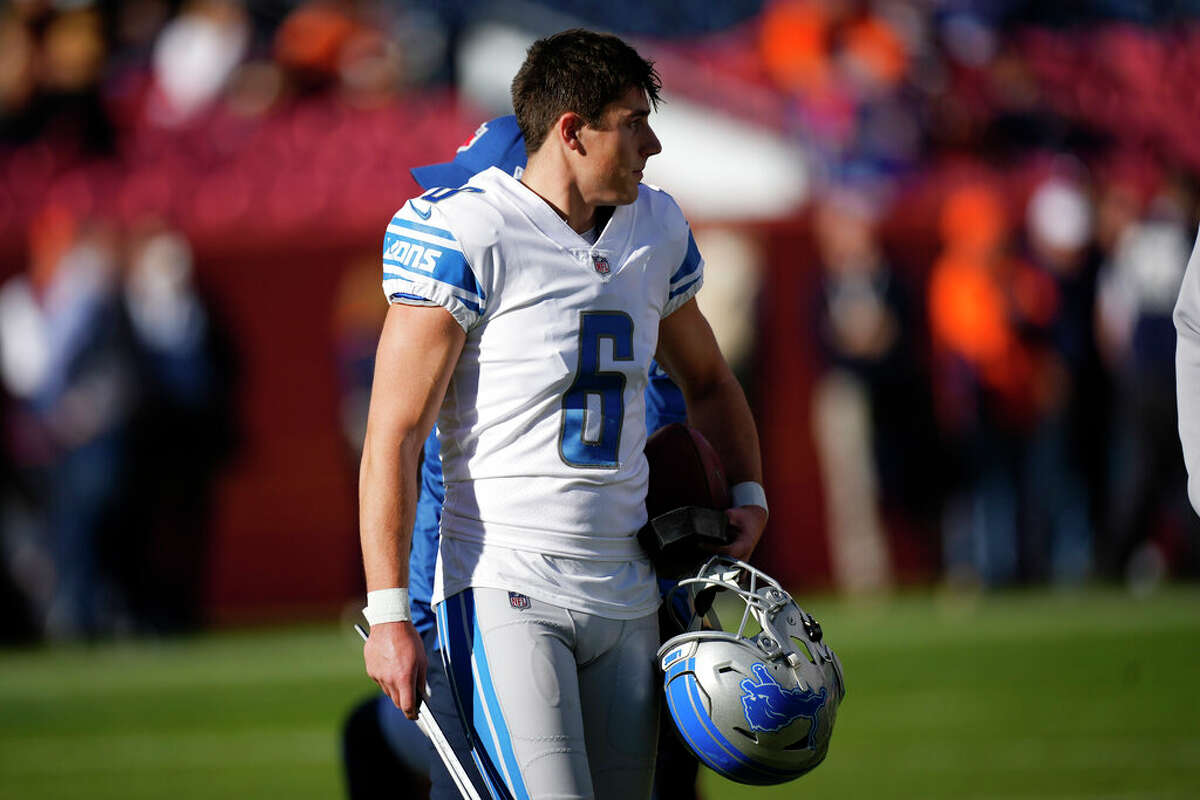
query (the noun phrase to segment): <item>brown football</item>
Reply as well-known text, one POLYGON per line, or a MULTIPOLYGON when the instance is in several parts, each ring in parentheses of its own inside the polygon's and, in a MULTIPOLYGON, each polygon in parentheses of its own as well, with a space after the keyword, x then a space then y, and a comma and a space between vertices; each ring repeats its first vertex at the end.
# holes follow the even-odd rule
POLYGON ((718 455, 702 434, 696 429, 681 423, 674 423, 661 428, 648 438, 645 450, 650 469, 646 511, 651 519, 680 507, 691 506, 722 510, 729 507, 729 486, 718 455))

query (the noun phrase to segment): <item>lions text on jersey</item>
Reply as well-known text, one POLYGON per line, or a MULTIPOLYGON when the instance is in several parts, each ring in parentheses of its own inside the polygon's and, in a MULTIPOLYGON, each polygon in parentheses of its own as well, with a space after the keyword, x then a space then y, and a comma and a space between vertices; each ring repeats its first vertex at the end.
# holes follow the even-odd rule
MULTIPOLYGON (((696 294, 702 282, 703 263, 682 213, 666 193, 643 185, 636 203, 617 207, 594 245, 570 228, 540 197, 503 171, 493 167, 458 189, 435 189, 405 204, 390 223, 384 245, 384 290, 391 301, 441 305, 468 334, 439 415, 438 426, 445 480, 445 501, 441 527, 443 556, 451 565, 439 598, 470 585, 495 584, 483 576, 511 571, 489 554, 503 552, 612 563, 644 560, 633 535, 645 521, 644 395, 660 321, 696 294)), ((564 596, 561 584, 545 599, 596 611, 594 587, 564 596)), ((620 616, 645 612, 627 606, 620 616)), ((648 602, 658 602, 651 582, 648 602)))

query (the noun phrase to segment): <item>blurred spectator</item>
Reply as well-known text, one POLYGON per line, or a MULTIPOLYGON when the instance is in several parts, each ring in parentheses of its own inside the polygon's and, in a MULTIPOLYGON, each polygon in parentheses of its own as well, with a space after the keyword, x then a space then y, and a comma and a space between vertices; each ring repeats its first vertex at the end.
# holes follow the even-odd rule
POLYGON ((9 142, 20 141, 30 137, 36 132, 29 107, 37 90, 36 60, 37 56, 37 45, 30 28, 14 15, 0 13, 0 141, 9 142))
POLYGON ((1092 325, 1095 296, 1096 265, 1090 245, 1092 231, 1091 206, 1081 186, 1065 178, 1051 176, 1038 184, 1026 207, 1024 256, 1052 282, 1056 301, 1047 325, 1049 338, 1040 404, 1031 434, 1023 490, 1026 503, 1023 517, 1025 577, 1077 583, 1090 574, 1094 536, 1090 516, 1091 506, 1081 458, 1097 431, 1080 425, 1089 419, 1087 389, 1094 387, 1098 362, 1092 325))
POLYGON ((101 95, 101 82, 108 52, 103 19, 96 8, 81 4, 56 11, 32 6, 19 13, 12 7, 0 9, 0 143, 23 143, 39 138, 52 142, 56 147, 88 156, 109 154, 113 151, 115 133, 101 95))
POLYGON ((233 349, 219 320, 195 283, 191 248, 181 234, 157 222, 143 221, 131 242, 122 298, 129 325, 138 388, 136 413, 131 426, 128 479, 110 555, 114 572, 120 576, 135 622, 140 629, 160 633, 192 629, 203 621, 202 605, 213 488, 220 468, 226 463, 238 442, 233 404, 237 383, 233 349))
POLYGON ((5 525, 6 551, 19 554, 8 566, 25 571, 15 579, 27 592, 41 628, 51 638, 89 637, 123 628, 128 621, 123 601, 102 564, 99 535, 119 490, 126 454, 126 435, 132 395, 131 375, 116 296, 116 247, 111 231, 98 224, 81 221, 53 206, 40 215, 31 233, 31 264, 28 272, 10 279, 0 291, 0 374, 13 401, 6 418, 8 450, 13 454, 16 485, 8 488, 5 525))
POLYGON ((168 23, 156 40, 153 52, 154 87, 147 113, 154 122, 167 127, 178 126, 188 121, 214 101, 225 87, 246 54, 250 41, 250 24, 241 3, 234 0, 194 0, 184 7, 181 13, 168 23))
POLYGON ((931 273, 928 290, 930 322, 934 346, 936 390, 942 425, 957 452, 955 464, 960 475, 947 506, 944 533, 945 560, 949 580, 999 585, 1010 583, 1021 576, 1020 514, 1029 439, 1053 391, 1055 379, 1052 354, 1046 345, 1046 331, 1056 313, 1058 298, 1052 280, 1013 256, 1008 215, 1003 198, 985 182, 976 182, 957 189, 946 198, 941 218, 944 248, 931 273))
POLYGON ((758 42, 759 54, 765 74, 787 97, 793 115, 808 144, 821 155, 817 163, 835 165, 860 161, 889 168, 910 163, 916 156, 920 136, 911 109, 900 100, 900 89, 910 67, 910 43, 897 24, 897 9, 884 9, 882 13, 862 4, 832 0, 783 0, 769 4, 762 16, 758 42))
POLYGON ((884 518, 884 506, 901 507, 916 494, 904 483, 928 476, 917 454, 929 451, 930 441, 920 442, 920 388, 923 383, 917 367, 911 300, 885 258, 876 235, 877 202, 863 192, 836 188, 818 200, 813 217, 817 251, 822 271, 814 319, 822 369, 814 387, 813 415, 814 434, 824 482, 832 565, 837 586, 854 593, 882 590, 894 582, 884 518))
POLYGON ((854 593, 878 591, 892 584, 892 572, 880 507, 879 473, 875 463, 874 408, 866 373, 896 346, 901 324, 886 297, 892 278, 871 233, 871 212, 860 199, 856 204, 844 198, 838 203, 831 196, 817 206, 814 224, 822 270, 816 335, 827 370, 817 378, 813 391, 813 429, 823 476, 831 557, 835 582, 841 589, 854 593))
POLYGON ((361 30, 349 4, 322 0, 311 0, 301 4, 285 19, 276 32, 274 44, 274 57, 288 75, 292 84, 303 93, 330 87, 336 82, 343 53, 347 46, 361 30))
POLYGON ((366 430, 366 424, 374 366, 376 346, 387 308, 378 302, 379 286, 379 267, 376 259, 367 258, 355 261, 346 269, 338 284, 334 306, 333 333, 339 376, 341 428, 346 446, 349 470, 356 473, 366 430))
POLYGON ((1105 551, 1101 555, 1108 573, 1138 582, 1154 582, 1173 568, 1195 571, 1200 525, 1187 504, 1185 472, 1178 435, 1174 376, 1175 331, 1171 317, 1188 258, 1195 199, 1178 180, 1156 195, 1145 218, 1126 227, 1102 270, 1097 311, 1100 343, 1116 384, 1109 525, 1105 551))

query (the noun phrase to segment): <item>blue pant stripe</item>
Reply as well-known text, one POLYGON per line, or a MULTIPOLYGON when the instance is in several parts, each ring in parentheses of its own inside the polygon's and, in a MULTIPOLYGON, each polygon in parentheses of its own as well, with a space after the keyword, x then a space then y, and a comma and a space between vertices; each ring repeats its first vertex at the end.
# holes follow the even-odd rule
POLYGON ((464 617, 459 608, 456 595, 437 605, 438 623, 438 634, 449 684, 453 694, 460 719, 472 747, 472 755, 487 788, 492 800, 512 800, 511 794, 492 757, 473 724, 475 700, 471 670, 469 639, 465 628, 464 617), (452 601, 456 606, 453 614, 448 607, 452 601))
POLYGON ((474 607, 473 591, 469 589, 463 593, 465 617, 469 618, 474 629, 474 638, 472 652, 472 661, 477 681, 475 685, 476 693, 486 704, 496 747, 503 761, 510 786, 518 800, 528 800, 529 794, 520 771, 512 744, 512 740, 492 682, 481 631, 477 623, 474 607))

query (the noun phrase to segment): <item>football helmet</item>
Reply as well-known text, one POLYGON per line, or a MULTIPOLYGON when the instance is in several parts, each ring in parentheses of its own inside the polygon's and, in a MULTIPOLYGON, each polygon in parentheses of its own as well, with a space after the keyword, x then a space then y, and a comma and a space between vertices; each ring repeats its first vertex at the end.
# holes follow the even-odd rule
POLYGON ((840 661, 824 640, 821 626, 771 577, 742 561, 715 555, 693 577, 682 580, 671 592, 688 592, 694 610, 682 634, 670 638, 658 651, 668 708, 682 739, 705 766, 738 783, 762 785, 782 783, 797 778, 819 765, 826 756, 838 708, 846 693, 840 661), (712 607, 717 592, 732 592, 744 607, 737 630, 724 630, 712 607))

